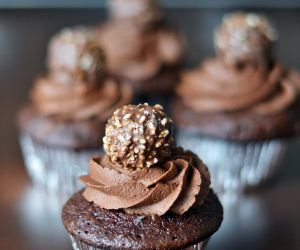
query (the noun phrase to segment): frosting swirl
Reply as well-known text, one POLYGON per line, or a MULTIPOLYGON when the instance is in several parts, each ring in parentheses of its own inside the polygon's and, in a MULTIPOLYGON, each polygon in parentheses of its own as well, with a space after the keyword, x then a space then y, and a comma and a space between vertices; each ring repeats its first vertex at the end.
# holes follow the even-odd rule
POLYGON ((32 100, 39 111, 45 115, 50 116, 54 116, 59 119, 66 120, 78 120, 89 119, 95 117, 105 120, 112 114, 115 109, 125 104, 130 102, 132 95, 132 90, 128 83, 120 82, 113 78, 107 76, 103 78, 100 85, 90 85, 85 82, 80 81, 74 82, 59 82, 56 78, 51 75, 38 79, 32 91, 32 100))
POLYGON ((181 36, 170 28, 145 25, 137 23, 130 19, 126 19, 124 20, 112 20, 105 24, 99 29, 98 36, 99 41, 106 52, 108 69, 113 73, 134 81, 139 81, 149 79, 159 72, 164 66, 171 66, 179 63, 183 54, 183 40, 181 36))
POLYGON ((107 155, 101 158, 95 158, 90 161, 90 174, 80 178, 87 186, 83 193, 84 197, 89 201, 94 203, 105 209, 124 209, 126 213, 134 213, 162 215, 169 211, 178 214, 183 214, 192 207, 202 205, 209 190, 210 182, 210 176, 206 166, 191 152, 185 152, 180 148, 175 149, 172 157, 166 162, 150 168, 146 168, 136 171, 132 171, 125 169, 117 163, 112 163, 107 155))
POLYGON ((184 103, 198 113, 208 114, 212 113, 229 112, 233 112, 245 110, 264 115, 272 115, 284 111, 294 104, 297 99, 299 91, 296 86, 299 85, 300 79, 296 76, 295 72, 285 70, 280 64, 276 64, 268 70, 260 68, 256 68, 251 66, 248 67, 238 68, 225 63, 217 58, 215 59, 209 59, 204 62, 201 67, 195 70, 183 73, 182 77, 182 81, 176 92, 181 96, 184 103))

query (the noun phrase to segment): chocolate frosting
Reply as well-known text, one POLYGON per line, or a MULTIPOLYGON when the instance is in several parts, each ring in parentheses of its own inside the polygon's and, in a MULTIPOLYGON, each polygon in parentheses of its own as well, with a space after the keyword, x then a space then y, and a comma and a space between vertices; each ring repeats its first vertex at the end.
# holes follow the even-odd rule
POLYGON ((130 102, 132 95, 132 91, 130 85, 123 82, 121 83, 117 80, 108 76, 103 77, 101 84, 95 85, 90 85, 82 81, 74 82, 60 82, 51 75, 38 79, 32 91, 32 99, 35 105, 40 112, 47 116, 53 116, 58 119, 67 120, 82 120, 96 117, 102 120, 106 120, 113 112, 117 108, 125 104, 130 102))
POLYGON ((284 111, 288 109, 298 100, 300 81, 299 75, 295 72, 284 69, 280 64, 276 64, 269 69, 256 68, 251 66, 248 67, 238 68, 225 63, 217 58, 206 60, 200 68, 192 71, 183 73, 182 78, 182 83, 178 86, 177 92, 182 98, 184 103, 193 110, 201 114, 209 114, 227 112, 233 112, 245 110, 262 115, 273 115, 284 111))
POLYGON ((90 161, 90 174, 80 178, 87 186, 83 193, 85 199, 98 205, 102 208, 109 209, 124 209, 126 213, 149 214, 163 215, 168 212, 172 212, 176 214, 183 214, 192 207, 199 206, 203 203, 209 191, 210 177, 207 167, 191 152, 185 152, 180 148, 176 148, 171 158, 164 163, 152 167, 134 171, 127 170, 117 163, 112 163, 106 154, 101 158, 95 158, 90 161))
POLYGON ((142 81, 150 78, 158 74, 163 67, 175 65, 181 61, 183 53, 183 40, 181 36, 173 30, 167 27, 152 23, 147 25, 133 21, 132 19, 112 20, 101 26, 98 32, 98 38, 106 53, 107 59, 107 64, 110 71, 115 74, 124 77, 133 81, 142 81))

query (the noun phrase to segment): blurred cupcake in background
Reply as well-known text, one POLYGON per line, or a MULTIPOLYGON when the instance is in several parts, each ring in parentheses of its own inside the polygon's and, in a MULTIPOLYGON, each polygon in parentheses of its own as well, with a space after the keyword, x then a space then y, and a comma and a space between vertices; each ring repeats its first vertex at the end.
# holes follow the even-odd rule
POLYGON ((157 102, 160 96, 165 94, 170 95, 179 79, 178 68, 182 61, 183 53, 183 37, 173 29, 164 23, 162 11, 157 4, 155 0, 110 0, 108 3, 110 18, 106 23, 99 27, 98 34, 98 38, 104 49, 107 57, 107 62, 108 68, 112 74, 127 80, 133 85, 139 100, 157 102))
POLYGON ((269 177, 281 162, 290 137, 294 136, 300 130, 300 104, 299 100, 300 82, 300 76, 294 71, 286 68, 276 61, 271 50, 278 35, 265 16, 248 13, 237 12, 224 17, 223 24, 216 30, 215 37, 216 57, 205 60, 200 67, 183 73, 180 84, 177 89, 178 98, 173 103, 173 116, 178 128, 177 135, 178 143, 197 152, 210 167, 215 189, 222 192, 227 191, 239 192, 250 186, 256 186, 269 177))
POLYGON ((99 139, 104 133, 106 120, 115 109, 131 102, 132 89, 129 83, 122 82, 108 74, 105 68, 105 59, 102 48, 95 42, 95 30, 82 27, 64 29, 52 38, 49 44, 48 57, 48 73, 36 80, 31 91, 30 101, 22 108, 18 115, 18 121, 21 145, 26 166, 29 174, 32 178, 34 184, 54 193, 59 192, 62 198, 79 189, 80 185, 77 180, 80 175, 87 172, 88 168, 87 161, 95 152, 100 150, 102 143, 99 139))

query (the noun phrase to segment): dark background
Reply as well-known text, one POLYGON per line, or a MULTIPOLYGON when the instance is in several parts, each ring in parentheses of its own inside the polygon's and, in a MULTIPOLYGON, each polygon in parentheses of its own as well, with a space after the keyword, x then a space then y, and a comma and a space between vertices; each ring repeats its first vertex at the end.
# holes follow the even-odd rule
MULTIPOLYGON (((51 201, 44 201, 41 205, 40 198, 29 188, 28 179, 23 168, 18 146, 17 135, 14 123, 15 114, 19 106, 26 101, 34 77, 45 70, 45 62, 47 41, 56 32, 63 27, 81 24, 94 25, 103 21, 105 17, 105 12, 103 8, 103 1, 32 1, 8 1, 0 1, 0 186, 0 250, 28 249, 32 250, 41 249, 70 249, 70 245, 59 222, 59 215, 52 206, 51 201)), ((300 171, 299 142, 295 141, 279 174, 269 183, 241 201, 240 205, 228 208, 226 212, 227 216, 223 227, 210 243, 208 250, 219 249, 259 249, 263 250, 290 249, 300 249, 300 171)), ((220 23, 224 13, 236 9, 245 8, 265 13, 272 19, 280 34, 280 38, 277 47, 277 56, 285 64, 300 70, 300 16, 299 1, 263 1, 173 1, 163 1, 167 7, 166 16, 168 21, 176 26, 186 35, 189 42, 186 65, 190 67, 200 62, 202 58, 213 55, 212 36, 213 28, 220 23)))

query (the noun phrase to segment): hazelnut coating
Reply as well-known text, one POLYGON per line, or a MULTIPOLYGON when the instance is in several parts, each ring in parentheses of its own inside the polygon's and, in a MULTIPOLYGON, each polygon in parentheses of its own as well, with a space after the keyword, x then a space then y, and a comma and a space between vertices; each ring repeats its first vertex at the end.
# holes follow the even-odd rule
POLYGON ((88 81, 90 77, 94 77, 103 71, 105 60, 103 51, 99 44, 97 43, 94 28, 76 27, 74 28, 65 28, 53 37, 49 45, 48 56, 48 64, 50 71, 54 74, 61 74, 80 77, 84 81, 88 81))
POLYGON ((105 66, 105 58, 103 50, 100 47, 97 43, 93 42, 88 42, 83 48, 80 54, 79 55, 78 66, 77 71, 82 74, 82 78, 87 82, 95 82, 104 70, 105 66))
POLYGON ((268 67, 269 64, 272 59, 272 47, 273 43, 277 38, 277 34, 266 17, 251 13, 236 12, 236 13, 231 14, 224 17, 222 25, 217 28, 215 35, 215 46, 218 54, 223 60, 227 64, 238 66, 243 66, 247 65, 268 67))
POLYGON ((171 154, 173 147, 173 142, 172 131, 173 123, 171 119, 166 116, 161 105, 149 106, 146 102, 145 104, 133 105, 126 105, 115 111, 112 117, 108 121, 106 127, 105 136, 103 139, 104 149, 112 162, 122 164, 124 168, 134 170, 146 167, 150 167, 155 164, 162 161, 171 154))

